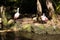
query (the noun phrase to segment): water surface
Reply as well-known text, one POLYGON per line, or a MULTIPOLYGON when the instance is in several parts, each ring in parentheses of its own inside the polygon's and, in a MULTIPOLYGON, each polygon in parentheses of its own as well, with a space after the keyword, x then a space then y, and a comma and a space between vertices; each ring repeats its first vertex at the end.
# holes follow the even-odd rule
MULTIPOLYGON (((12 32, 8 32, 4 38, 3 40, 60 40, 60 34, 38 34, 26 32, 14 32, 16 33, 12 32)), ((2 40, 1 37, 0 38, 2 40)))

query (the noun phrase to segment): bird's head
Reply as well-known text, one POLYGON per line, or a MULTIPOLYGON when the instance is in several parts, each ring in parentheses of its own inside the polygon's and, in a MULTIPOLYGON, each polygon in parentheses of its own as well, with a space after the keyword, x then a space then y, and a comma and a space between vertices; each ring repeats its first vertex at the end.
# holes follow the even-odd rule
POLYGON ((19 8, 17 8, 17 12, 19 12, 19 8))
POLYGON ((42 16, 45 16, 45 14, 44 12, 42 16))

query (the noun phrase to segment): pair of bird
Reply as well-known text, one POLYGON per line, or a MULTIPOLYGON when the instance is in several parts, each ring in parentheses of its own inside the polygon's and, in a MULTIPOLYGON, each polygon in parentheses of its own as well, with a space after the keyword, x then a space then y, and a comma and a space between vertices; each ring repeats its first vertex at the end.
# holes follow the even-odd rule
MULTIPOLYGON (((45 14, 44 12, 42 16, 41 14, 41 19, 43 22, 47 22, 48 20, 48 19, 45 14)), ((34 17, 33 20, 36 20, 37 18, 38 17, 34 17)))
MULTIPOLYGON (((42 17, 41 15, 41 20, 45 22, 49 21, 48 20, 48 19, 45 15, 45 13, 43 13, 42 17)), ((14 15, 14 19, 16 19, 20 16, 19 9, 18 7, 17 10, 17 11, 14 15)), ((32 19, 35 20, 36 20, 36 16, 35 18, 32 19)))

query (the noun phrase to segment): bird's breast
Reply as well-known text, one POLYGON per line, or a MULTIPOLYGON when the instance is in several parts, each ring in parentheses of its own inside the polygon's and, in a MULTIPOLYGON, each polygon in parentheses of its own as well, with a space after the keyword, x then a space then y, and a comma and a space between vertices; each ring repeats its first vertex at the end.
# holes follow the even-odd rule
POLYGON ((41 18, 42 21, 48 20, 48 18, 43 16, 41 18))
POLYGON ((17 12, 14 16, 14 18, 18 18, 20 14, 18 13, 17 12))

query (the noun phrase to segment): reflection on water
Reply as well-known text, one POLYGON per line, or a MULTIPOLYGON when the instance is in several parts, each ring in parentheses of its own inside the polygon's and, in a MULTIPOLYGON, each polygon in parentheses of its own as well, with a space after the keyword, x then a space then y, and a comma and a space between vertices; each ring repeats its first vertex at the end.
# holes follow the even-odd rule
MULTIPOLYGON (((41 35, 32 33, 22 32, 14 32, 16 33, 12 32, 9 32, 5 35, 7 36, 3 39, 6 40, 60 40, 60 35, 58 34, 59 35, 55 34, 53 35, 51 34, 39 34, 41 35)), ((1 38, 0 37, 0 39, 1 39, 1 38)))

